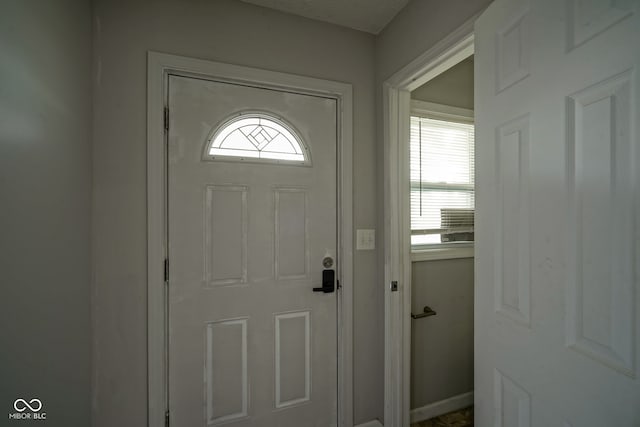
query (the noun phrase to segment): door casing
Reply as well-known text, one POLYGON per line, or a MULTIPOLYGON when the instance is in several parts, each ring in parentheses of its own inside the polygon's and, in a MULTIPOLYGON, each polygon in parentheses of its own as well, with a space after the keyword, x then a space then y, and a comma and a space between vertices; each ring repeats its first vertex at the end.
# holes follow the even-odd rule
POLYGON ((147 61, 147 279, 148 292, 147 296, 148 340, 147 344, 148 378, 148 427, 164 427, 168 408, 168 346, 167 285, 165 278, 165 261, 167 257, 167 134, 165 130, 165 114, 168 98, 168 75, 176 75, 214 80, 334 98, 338 106, 337 128, 338 236, 338 264, 342 268, 337 272, 341 287, 338 292, 338 422, 340 426, 353 427, 353 375, 352 371, 353 337, 353 266, 352 137, 353 133, 352 86, 348 84, 313 78, 149 51, 147 61))
POLYGON ((474 23, 480 12, 472 17, 452 33, 383 82, 384 151, 384 223, 388 226, 384 231, 385 269, 385 426, 393 427, 410 426, 410 416, 411 290, 411 255, 409 173, 409 141, 411 102, 410 92, 474 53, 474 23), (397 291, 392 291, 392 282, 397 282, 397 291))

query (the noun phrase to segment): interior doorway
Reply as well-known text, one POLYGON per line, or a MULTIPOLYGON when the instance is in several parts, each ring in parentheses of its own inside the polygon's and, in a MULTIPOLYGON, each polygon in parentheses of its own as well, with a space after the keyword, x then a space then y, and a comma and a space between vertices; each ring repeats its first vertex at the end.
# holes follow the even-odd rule
POLYGON ((412 268, 411 293, 411 364, 410 415, 411 425, 416 427, 453 424, 461 427, 473 424, 474 356, 474 227, 475 189, 474 63, 473 54, 411 92, 410 131, 409 149, 410 169, 411 264, 412 268))
MULTIPOLYGON (((434 393, 424 402, 412 401, 412 324, 416 331, 424 327, 417 322, 425 323, 438 317, 438 306, 413 300, 412 275, 422 273, 414 271, 413 262, 432 262, 445 259, 460 262, 473 260, 473 243, 444 245, 435 245, 435 240, 446 238, 444 234, 457 234, 434 229, 443 227, 426 224, 422 227, 412 227, 412 198, 414 211, 417 206, 424 208, 424 201, 416 203, 416 196, 420 194, 425 198, 427 188, 414 188, 412 193, 411 173, 412 93, 444 72, 466 60, 470 62, 474 51, 473 17, 457 30, 386 81, 384 87, 385 151, 385 181, 388 185, 385 192, 385 223, 389 225, 385 232, 385 280, 388 285, 385 290, 385 425, 409 426, 412 421, 421 421, 457 409, 469 406, 473 400, 472 391, 461 392, 448 397, 438 396, 434 393), (412 250, 412 240, 415 244, 424 243, 422 251, 412 250)), ((438 102, 418 104, 414 99, 413 112, 423 106, 423 116, 432 120, 445 120, 469 124, 474 121, 467 108, 440 108, 440 114, 433 114, 438 102)), ((468 375, 473 376, 473 342, 464 344, 460 348, 470 347, 471 356, 467 355, 471 362, 468 375)), ((468 210, 474 206, 472 201, 465 206, 452 206, 468 210)), ((469 310, 473 318, 472 292, 469 310)), ((467 163, 467 175, 474 174, 467 163)), ((471 277, 465 280, 473 282, 471 266, 471 277)), ((458 188, 461 196, 464 185, 458 188)), ((462 183, 468 187, 472 182, 462 183)), ((440 188, 441 192, 452 190, 440 188)), ((473 325, 470 333, 473 338, 473 325)))

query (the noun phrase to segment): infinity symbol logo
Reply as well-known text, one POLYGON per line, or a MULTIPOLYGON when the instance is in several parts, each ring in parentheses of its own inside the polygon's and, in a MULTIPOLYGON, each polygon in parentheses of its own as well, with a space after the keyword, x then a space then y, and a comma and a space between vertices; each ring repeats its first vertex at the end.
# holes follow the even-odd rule
POLYGON ((42 408, 42 403, 39 399, 33 398, 28 403, 25 399, 19 398, 14 403, 14 409, 19 412, 24 412, 27 408, 34 412, 39 412, 42 408))

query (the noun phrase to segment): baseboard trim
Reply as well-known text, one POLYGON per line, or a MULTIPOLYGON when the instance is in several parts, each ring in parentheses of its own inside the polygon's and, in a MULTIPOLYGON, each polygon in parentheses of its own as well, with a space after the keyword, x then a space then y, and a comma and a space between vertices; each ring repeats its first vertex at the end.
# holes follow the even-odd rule
POLYGON ((418 408, 411 410, 410 415, 411 423, 419 422, 450 412, 472 405, 474 401, 474 392, 468 392, 437 402, 418 408))
POLYGON ((376 419, 376 420, 369 421, 365 423, 357 425, 357 426, 354 427, 383 427, 383 425, 380 421, 376 419))

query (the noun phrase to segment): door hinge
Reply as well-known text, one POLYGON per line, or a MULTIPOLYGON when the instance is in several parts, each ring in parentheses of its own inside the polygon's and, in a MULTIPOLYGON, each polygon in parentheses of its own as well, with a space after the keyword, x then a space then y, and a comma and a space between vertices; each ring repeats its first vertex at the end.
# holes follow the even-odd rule
POLYGON ((170 419, 169 411, 166 411, 165 414, 165 427, 169 427, 170 419))
POLYGON ((164 261, 164 281, 167 282, 168 282, 169 278, 169 261, 167 257, 164 261))
POLYGON ((169 109, 170 108, 166 107, 164 109, 164 127, 165 131, 168 131, 169 129, 169 109))

